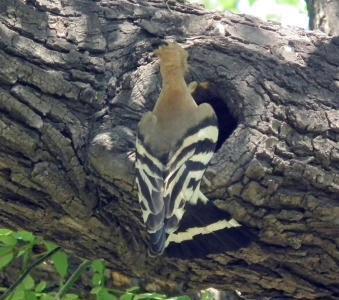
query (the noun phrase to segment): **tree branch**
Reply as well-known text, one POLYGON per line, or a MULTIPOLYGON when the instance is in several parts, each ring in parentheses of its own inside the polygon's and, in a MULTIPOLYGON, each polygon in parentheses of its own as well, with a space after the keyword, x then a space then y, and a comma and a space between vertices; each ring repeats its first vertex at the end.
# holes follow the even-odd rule
POLYGON ((136 4, 129 1, 53 1, 41 0, 25 3, 20 0, 2 0, 0 6, 0 183, 0 225, 10 228, 24 228, 53 241, 87 259, 104 258, 112 268, 131 277, 146 278, 145 286, 164 291, 193 290, 211 286, 225 290, 238 290, 251 298, 283 296, 306 299, 324 298, 335 299, 339 294, 338 270, 339 258, 338 230, 339 156, 338 73, 338 40, 321 34, 261 21, 254 17, 206 12, 200 7, 170 2, 171 12, 163 1, 140 1, 136 4), (203 192, 221 209, 228 211, 238 222, 253 228, 259 235, 259 240, 248 249, 193 261, 179 261, 163 257, 155 259, 147 257, 146 245, 147 239, 142 222, 134 185, 134 146, 136 126, 143 113, 152 109, 161 89, 157 59, 151 54, 160 44, 169 39, 175 39, 188 49, 190 69, 187 81, 209 82, 211 89, 204 95, 196 96, 198 102, 209 101, 218 111, 221 134, 220 146, 206 174, 210 185, 202 187, 203 192))

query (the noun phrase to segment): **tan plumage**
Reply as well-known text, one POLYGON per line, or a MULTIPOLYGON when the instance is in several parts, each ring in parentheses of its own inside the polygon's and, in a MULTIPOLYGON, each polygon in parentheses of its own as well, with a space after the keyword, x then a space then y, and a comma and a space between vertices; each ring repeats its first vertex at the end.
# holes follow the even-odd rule
POLYGON ((191 95, 191 92, 186 83, 184 77, 188 67, 187 62, 187 52, 176 43, 170 43, 167 47, 161 48, 154 53, 160 58, 160 70, 162 77, 162 89, 153 111, 144 116, 139 125, 140 132, 145 134, 148 142, 152 147, 158 151, 163 152, 169 151, 178 141, 189 128, 199 123, 202 118, 209 116, 216 118, 213 110, 211 106, 207 104, 203 104, 198 107, 191 95))

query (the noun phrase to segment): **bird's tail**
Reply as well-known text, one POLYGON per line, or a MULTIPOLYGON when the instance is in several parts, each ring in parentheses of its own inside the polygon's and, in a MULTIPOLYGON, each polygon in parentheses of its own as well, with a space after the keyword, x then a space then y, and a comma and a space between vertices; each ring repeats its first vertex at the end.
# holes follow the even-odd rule
POLYGON ((219 209, 210 201, 205 204, 200 203, 195 205, 190 204, 186 204, 186 212, 177 231, 169 236, 168 240, 169 244, 165 253, 170 257, 174 257, 184 259, 201 258, 205 257, 209 254, 216 254, 228 251, 235 251, 242 248, 247 247, 257 238, 256 234, 249 228, 240 224, 235 220, 226 212, 219 209))
POLYGON ((152 257, 161 255, 164 251, 166 243, 166 240, 168 236, 168 235, 163 227, 157 231, 153 233, 150 233, 149 250, 149 255, 152 256, 152 257))

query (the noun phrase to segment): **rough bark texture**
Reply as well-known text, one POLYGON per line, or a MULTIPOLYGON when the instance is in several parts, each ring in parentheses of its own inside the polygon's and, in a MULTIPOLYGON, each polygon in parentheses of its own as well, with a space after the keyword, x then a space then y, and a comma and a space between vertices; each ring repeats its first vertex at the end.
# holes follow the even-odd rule
POLYGON ((306 0, 308 12, 309 12, 309 25, 311 29, 318 29, 330 35, 337 36, 339 35, 339 0, 306 0))
POLYGON ((250 298, 277 297, 308 299, 339 299, 339 293, 339 76, 339 40, 319 34, 262 22, 252 17, 227 14, 208 13, 200 8, 168 1, 169 9, 162 1, 86 0, 0 0, 0 225, 12 228, 25 228, 54 241, 79 256, 90 258, 105 258, 113 268, 130 276, 147 279, 149 288, 167 290, 178 288, 189 290, 212 286, 223 289, 239 290, 250 298), (143 113, 152 108, 159 93, 161 84, 157 60, 151 53, 168 36, 180 41, 189 49, 191 67, 187 80, 208 81, 212 85, 207 99, 218 108, 223 140, 207 173, 211 186, 203 186, 203 190, 220 208, 232 213, 236 219, 258 231, 259 240, 248 249, 195 261, 176 261, 163 257, 152 259, 146 256, 146 238, 133 184, 134 143, 136 126, 143 113))

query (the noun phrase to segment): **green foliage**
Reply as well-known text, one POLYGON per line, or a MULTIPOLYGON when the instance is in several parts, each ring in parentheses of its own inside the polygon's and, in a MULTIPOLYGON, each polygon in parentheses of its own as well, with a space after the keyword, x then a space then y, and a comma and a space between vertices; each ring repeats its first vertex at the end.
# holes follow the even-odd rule
POLYGON ((276 0, 278 4, 289 5, 294 6, 298 6, 300 1, 298 0, 276 0))
POLYGON ((201 300, 214 300, 214 296, 213 293, 209 292, 211 291, 206 290, 204 291, 203 291, 201 296, 201 300))
POLYGON ((17 240, 21 240, 26 242, 33 243, 36 241, 36 237, 30 232, 26 231, 19 231, 15 233, 14 234, 14 235, 17 240))
POLYGON ((80 299, 78 295, 74 294, 67 294, 64 296, 64 300, 76 300, 80 299))
POLYGON ((239 1, 240 0, 220 0, 220 2, 224 9, 225 9, 236 12, 238 11, 237 9, 237 5, 239 1))
POLYGON ((0 271, 6 271, 15 263, 21 263, 22 269, 16 281, 10 288, 0 287, 0 291, 5 292, 0 295, 0 300, 78 300, 82 299, 99 300, 190 300, 189 296, 183 296, 168 298, 166 295, 154 293, 145 293, 136 287, 123 291, 112 289, 109 281, 111 272, 106 266, 104 261, 99 259, 91 262, 85 260, 77 267, 73 270, 70 265, 70 258, 67 253, 61 250, 56 244, 42 240, 31 233, 26 231, 20 231, 16 232, 6 229, 0 229, 0 271), (57 282, 47 282, 34 277, 32 274, 33 269, 43 262, 53 264, 56 275, 61 279, 57 282), (80 277, 85 274, 91 276, 91 286, 88 291, 77 288, 77 282, 80 277), (87 295, 79 294, 87 292, 87 295))
POLYGON ((99 286, 91 290, 91 293, 95 295, 97 300, 116 300, 118 299, 117 296, 111 293, 110 292, 107 288, 99 286))
POLYGON ((18 257, 22 257, 23 266, 25 267, 27 265, 32 249, 36 242, 36 238, 30 233, 26 231, 22 231, 14 232, 10 230, 6 229, 0 229, 0 271, 4 270, 14 259, 18 257))
POLYGON ((8 248, 3 247, 1 248, 0 249, 0 268, 1 270, 5 268, 5 267, 11 263, 14 258, 14 254, 11 248, 7 247, 8 248))
POLYGON ((25 277, 25 279, 21 283, 16 289, 13 296, 12 296, 11 300, 34 300, 38 299, 34 289, 35 287, 35 280, 29 275, 25 277))
MULTIPOLYGON (((238 5, 239 7, 240 0, 200 0, 199 2, 205 5, 206 8, 211 9, 215 9, 228 10, 234 12, 239 12, 238 5)), ((298 7, 303 0, 272 0, 270 1, 275 1, 277 4, 295 6, 293 7, 298 7)), ((248 4, 252 6, 259 0, 247 0, 248 4)), ((272 15, 274 15, 274 12, 272 12, 272 15)), ((192 1, 196 2, 197 1, 191 0, 192 1)))
POLYGON ((94 260, 91 265, 92 270, 93 274, 92 280, 92 284, 95 288, 100 287, 100 288, 104 286, 108 277, 108 275, 106 271, 106 267, 105 266, 104 261, 100 260, 94 260))
POLYGON ((44 281, 41 281, 40 283, 36 285, 35 290, 37 293, 41 293, 42 292, 46 289, 47 285, 48 284, 44 281))
POLYGON ((59 251, 53 255, 51 259, 52 259, 54 266, 56 270, 62 279, 66 278, 66 277, 68 273, 68 257, 65 252, 61 251, 59 251))
POLYGON ((10 230, 4 229, 0 229, 0 244, 1 242, 4 246, 13 247, 16 245, 17 241, 15 237, 14 238, 14 233, 10 230))
POLYGON ((217 5, 215 0, 204 0, 203 3, 207 9, 217 9, 228 10, 234 12, 238 12, 237 6, 239 1, 240 0, 218 0, 217 3, 218 1, 217 5))
POLYGON ((208 9, 213 10, 230 11, 234 13, 241 13, 253 15, 264 20, 278 22, 287 25, 292 25, 307 28, 307 13, 305 0, 187 0, 193 3, 199 3, 203 5, 208 9))

